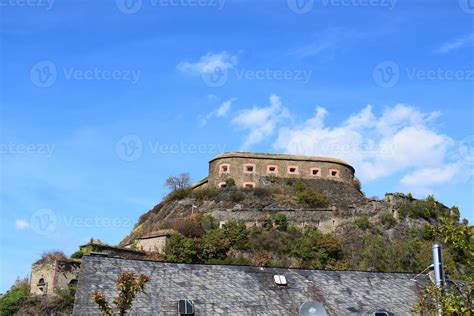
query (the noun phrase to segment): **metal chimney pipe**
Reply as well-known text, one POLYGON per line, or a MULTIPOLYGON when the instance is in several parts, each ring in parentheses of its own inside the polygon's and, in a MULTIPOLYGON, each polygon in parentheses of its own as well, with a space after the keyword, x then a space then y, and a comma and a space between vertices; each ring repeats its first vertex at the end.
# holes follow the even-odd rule
POLYGON ((446 282, 445 279, 442 250, 442 245, 440 244, 435 243, 432 247, 433 258, 434 270, 434 275, 435 283, 436 287, 445 287, 446 282))

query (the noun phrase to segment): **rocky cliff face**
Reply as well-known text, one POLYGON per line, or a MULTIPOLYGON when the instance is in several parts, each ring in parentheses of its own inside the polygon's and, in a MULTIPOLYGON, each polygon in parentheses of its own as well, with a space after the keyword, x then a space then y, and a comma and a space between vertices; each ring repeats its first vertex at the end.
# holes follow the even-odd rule
POLYGON ((194 213, 202 212, 210 214, 222 223, 232 219, 242 220, 248 225, 259 225, 266 217, 281 213, 285 214, 288 220, 302 227, 312 225, 324 232, 336 231, 338 227, 349 222, 354 222, 355 217, 361 215, 374 216, 382 212, 387 212, 396 217, 396 206, 404 197, 391 195, 384 200, 369 199, 353 185, 344 182, 319 179, 298 181, 306 187, 327 197, 328 203, 310 204, 295 200, 293 195, 296 180, 291 180, 267 178, 267 188, 248 190, 234 188, 222 189, 208 189, 192 193, 182 199, 170 201, 164 201, 140 217, 138 224, 132 232, 119 244, 123 246, 128 245, 136 238, 157 230, 161 229, 166 222, 175 221, 185 218, 194 213))

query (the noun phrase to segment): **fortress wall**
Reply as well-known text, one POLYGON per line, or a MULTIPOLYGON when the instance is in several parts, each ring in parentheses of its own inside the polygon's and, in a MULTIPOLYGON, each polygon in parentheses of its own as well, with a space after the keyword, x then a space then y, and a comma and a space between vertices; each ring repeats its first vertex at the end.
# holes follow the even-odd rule
POLYGON ((213 187, 217 187, 228 178, 234 178, 237 187, 242 187, 248 184, 252 183, 257 187, 262 186, 262 177, 274 176, 280 178, 313 179, 327 179, 351 183, 354 176, 354 169, 348 165, 335 161, 318 161, 309 159, 286 159, 277 155, 273 158, 270 154, 268 158, 262 157, 257 157, 250 155, 248 157, 242 156, 229 156, 217 157, 209 163, 209 186, 213 187), (253 172, 246 171, 246 166, 253 166, 253 172), (221 168, 226 165, 227 167, 227 172, 223 172, 221 168), (317 169, 317 176, 312 173, 313 169, 317 169), (273 174, 268 168, 276 168, 273 174), (337 177, 332 174, 333 170, 337 172, 337 177), (291 172, 290 167, 295 168, 295 172, 291 172))

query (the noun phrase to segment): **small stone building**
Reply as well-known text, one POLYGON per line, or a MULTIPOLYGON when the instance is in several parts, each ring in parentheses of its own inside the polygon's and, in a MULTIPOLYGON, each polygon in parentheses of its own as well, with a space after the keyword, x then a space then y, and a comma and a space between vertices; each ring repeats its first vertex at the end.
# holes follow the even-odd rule
POLYGON ((422 286, 430 280, 424 275, 417 276, 413 274, 310 270, 299 269, 265 268, 245 266, 221 265, 181 264, 138 260, 130 260, 91 255, 84 258, 75 299, 73 315, 92 315, 99 314, 99 309, 90 299, 91 293, 99 290, 111 301, 117 294, 116 281, 122 272, 131 272, 150 276, 150 281, 145 286, 145 293, 138 294, 132 305, 130 315, 178 315, 179 305, 191 308, 194 316, 209 315, 297 315, 302 308, 319 306, 324 309, 327 315, 375 315, 375 312, 383 312, 377 315, 411 315, 413 306, 418 302, 422 286))
POLYGON ((97 240, 91 240, 90 242, 79 247, 81 251, 84 255, 88 255, 92 253, 99 253, 105 255, 124 258, 129 259, 145 259, 147 255, 144 251, 131 249, 127 248, 117 247, 105 244, 97 240))
POLYGON ((30 281, 30 293, 34 295, 53 295, 56 289, 60 288, 64 288, 70 285, 74 285, 77 283, 80 266, 80 260, 65 259, 40 260, 34 264, 32 266, 30 281))
POLYGON ((137 238, 134 246, 138 249, 147 252, 152 252, 163 253, 165 249, 167 241, 170 237, 173 232, 172 230, 159 230, 141 237, 137 238))
POLYGON ((217 187, 224 187, 226 184, 226 180, 232 178, 237 187, 252 188, 265 186, 269 182, 264 180, 272 177, 283 178, 312 179, 326 179, 351 183, 354 178, 355 169, 345 161, 338 159, 326 157, 305 156, 280 154, 270 154, 239 152, 224 153, 210 160, 209 165, 209 174, 207 178, 195 184, 192 188, 217 187))

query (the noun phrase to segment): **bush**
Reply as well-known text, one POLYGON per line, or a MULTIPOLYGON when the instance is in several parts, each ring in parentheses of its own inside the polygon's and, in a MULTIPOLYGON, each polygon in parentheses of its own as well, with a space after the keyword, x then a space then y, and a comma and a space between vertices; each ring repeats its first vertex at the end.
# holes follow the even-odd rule
POLYGON ((225 181, 226 188, 228 188, 235 187, 236 185, 235 180, 232 178, 227 178, 225 181))
POLYGON ((306 188, 302 191, 297 191, 293 196, 294 199, 299 202, 305 203, 313 207, 327 207, 329 204, 329 199, 323 194, 312 190, 308 188, 306 188))
POLYGON ((171 201, 181 200, 187 198, 191 196, 191 190, 189 189, 179 189, 172 191, 167 195, 166 200, 166 201, 170 202, 171 201))
POLYGON ((353 177, 352 183, 355 188, 360 192, 361 192, 361 183, 359 179, 355 177, 354 179, 353 177))
POLYGON ((225 236, 230 242, 232 247, 238 249, 248 249, 248 232, 244 221, 240 220, 229 220, 223 227, 223 231, 225 236))
POLYGON ((388 229, 394 226, 395 222, 396 222, 394 218, 390 213, 386 212, 383 212, 379 214, 379 220, 381 225, 388 229))
POLYGON ((368 216, 363 215, 356 218, 355 222, 358 227, 363 230, 365 230, 369 228, 369 224, 370 225, 368 216))
POLYGON ((218 191, 214 188, 205 188, 201 189, 198 189, 192 192, 192 197, 198 200, 212 200, 216 198, 218 194, 218 191))
POLYGON ((272 191, 270 189, 266 188, 256 188, 253 190, 254 196, 259 197, 267 197, 272 196, 272 191))
POLYGON ((238 190, 234 190, 236 191, 232 191, 230 195, 230 198, 232 202, 237 203, 241 202, 245 199, 245 195, 242 191, 238 190))
POLYGON ((21 307, 23 302, 27 299, 29 291, 28 279, 22 280, 17 280, 13 286, 6 293, 0 300, 0 315, 12 315, 16 313, 21 307))
POLYGON ((75 252, 71 255, 71 258, 76 259, 80 259, 82 258, 84 254, 79 250, 75 252))
POLYGON ((282 213, 277 213, 274 218, 275 223, 278 229, 282 231, 287 231, 288 227, 288 221, 286 215, 282 213))
POLYGON ((425 224, 422 229, 422 238, 425 240, 433 240, 434 238, 434 227, 428 224, 425 224))
POLYGON ((195 240, 191 238, 187 238, 177 232, 176 234, 172 234, 170 238, 166 244, 165 251, 165 260, 170 262, 191 263, 197 263, 201 262, 198 256, 198 246, 195 240))

